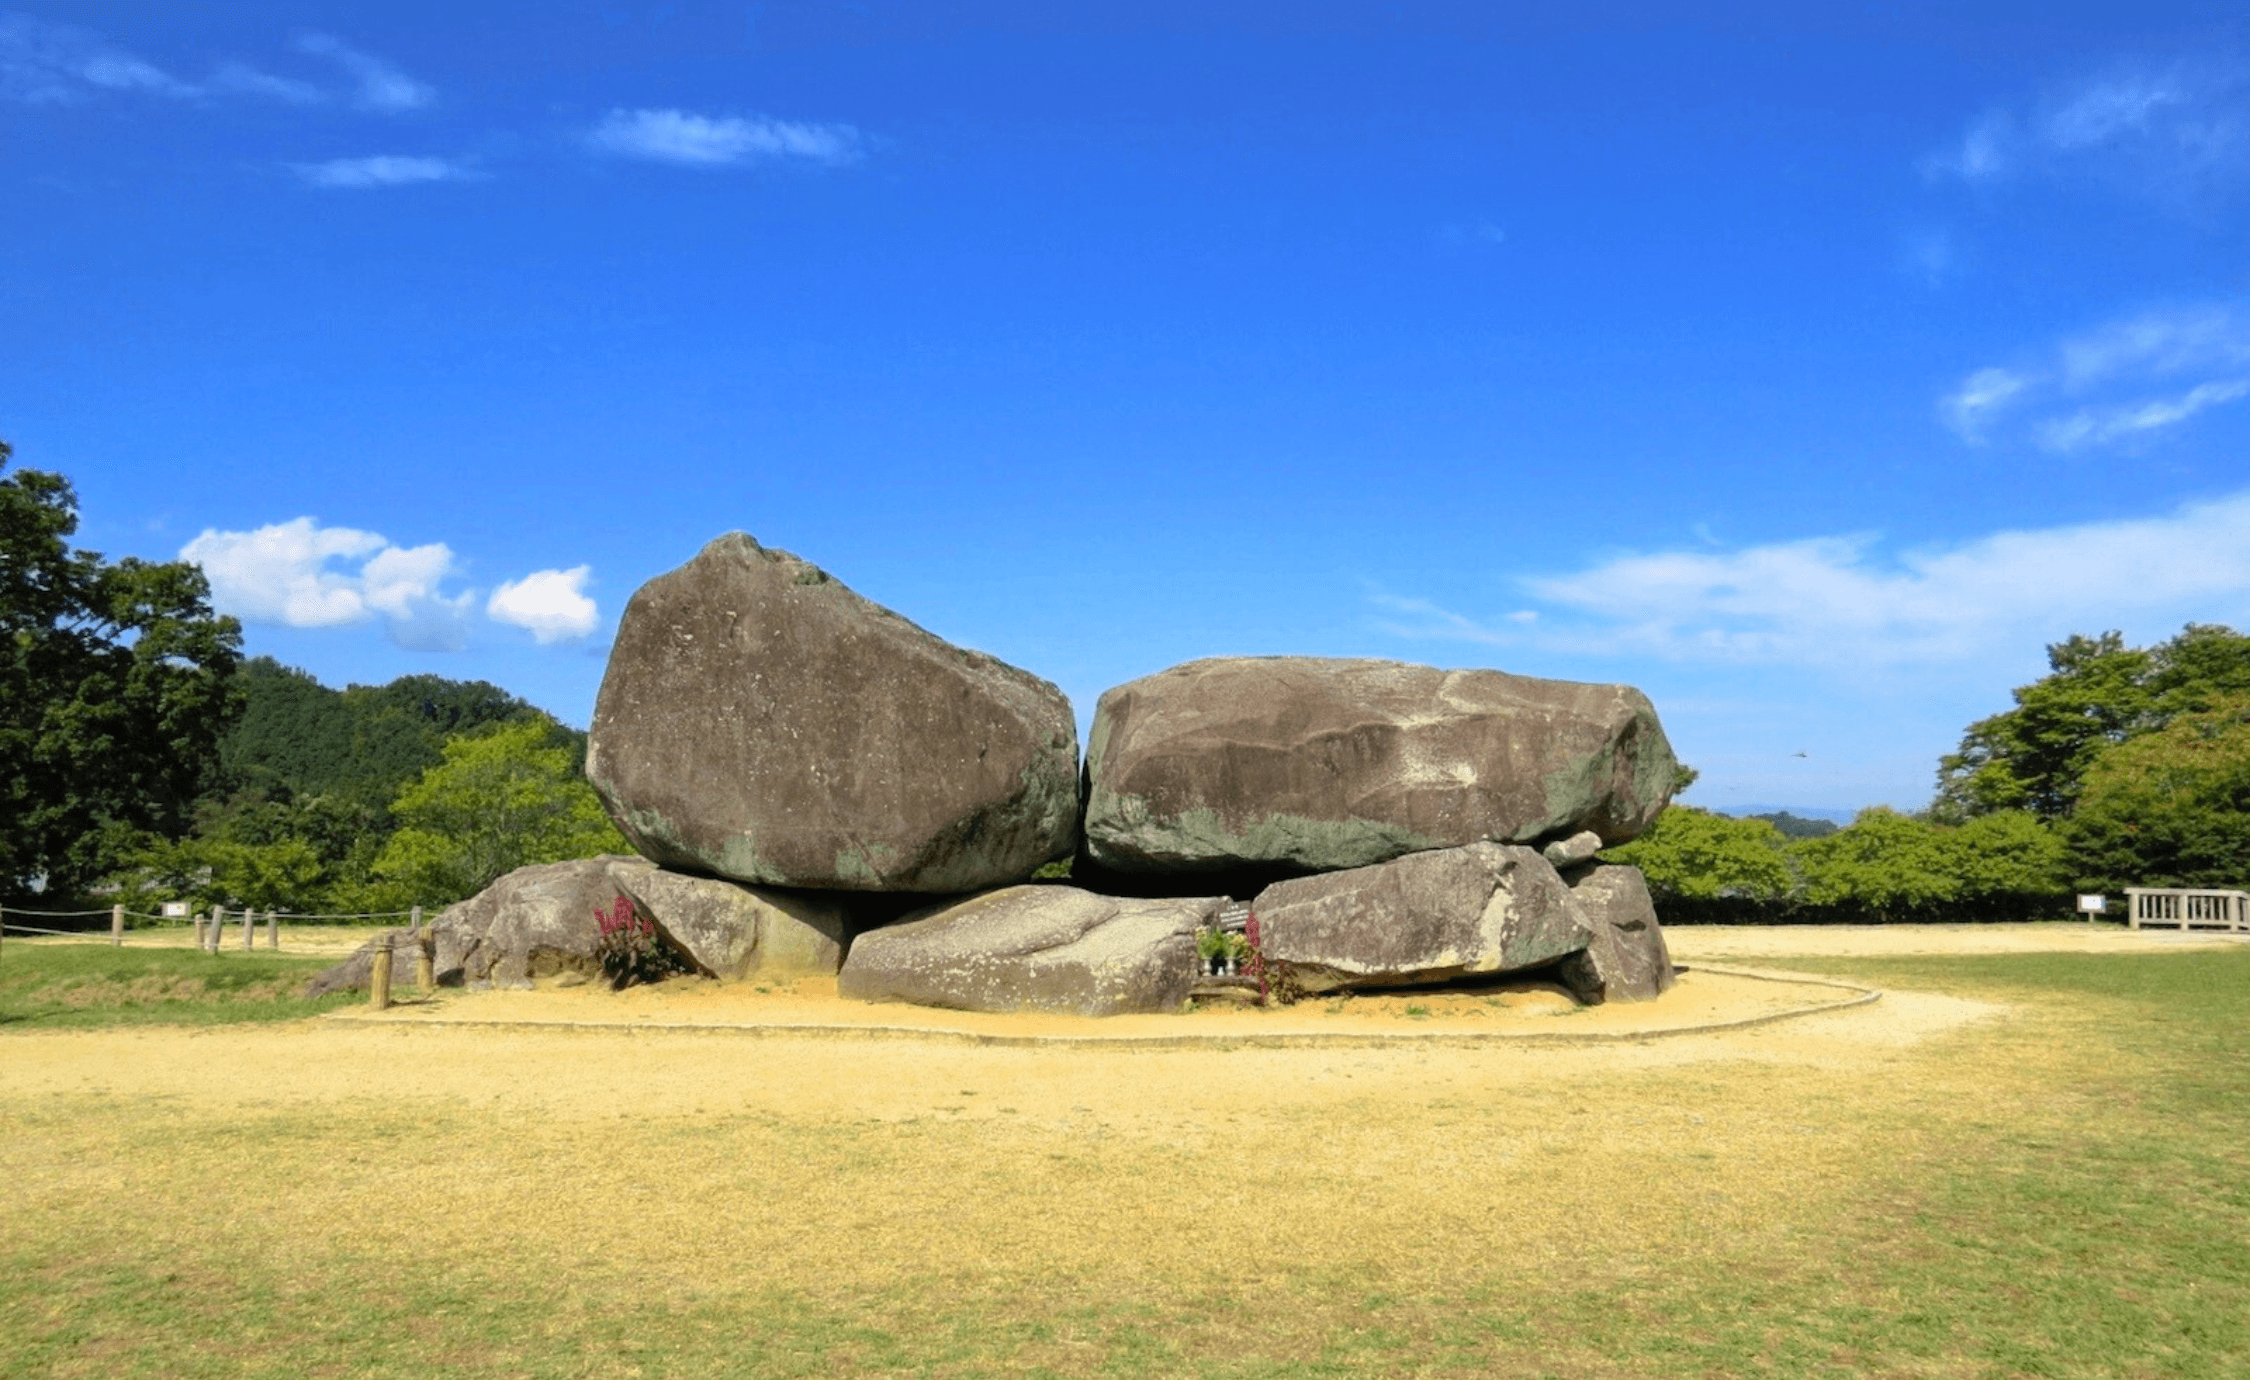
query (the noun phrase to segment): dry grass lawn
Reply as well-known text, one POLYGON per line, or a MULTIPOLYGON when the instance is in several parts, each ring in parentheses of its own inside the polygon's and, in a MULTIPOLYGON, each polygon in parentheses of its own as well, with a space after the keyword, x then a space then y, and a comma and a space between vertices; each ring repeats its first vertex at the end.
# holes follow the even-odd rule
MULTIPOLYGON (((989 1047, 906 1036, 435 1026, 432 1012, 187 1031, 157 1026, 0 1036, 0 1375, 475 1375, 2147 1375, 2244 1373, 2241 1265, 2181 1263, 2199 1231, 2224 1233, 2238 1255, 2250 1200, 2202 1190, 2249 1169, 2238 1111, 2183 1092, 2158 1107, 2134 1101, 2166 1062, 2118 1024, 2151 1017, 2129 998, 1985 969, 1954 977, 1928 959, 1865 959, 1890 992, 1877 1005, 1722 1033, 1582 1043, 989 1047), (2183 1167, 2152 1133, 2159 1119, 2199 1156, 2183 1167), (2204 1206, 2176 1198, 2184 1174, 2204 1206)), ((2176 945, 2084 961, 2241 965, 2241 950, 2176 945)), ((1858 959, 1806 943, 1824 972, 1851 977, 1858 959)), ((1683 931, 1674 947, 1690 960, 1724 947, 1683 931)), ((1445 1022, 1535 1023, 1504 1011, 1445 1022)), ((1786 945, 1739 956, 1791 962, 1786 945)))

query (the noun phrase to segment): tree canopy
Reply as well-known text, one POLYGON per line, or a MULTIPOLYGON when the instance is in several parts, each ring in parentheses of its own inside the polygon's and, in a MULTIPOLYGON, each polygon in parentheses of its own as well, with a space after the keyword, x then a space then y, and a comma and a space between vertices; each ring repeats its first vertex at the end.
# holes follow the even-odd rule
POLYGON ((2133 738, 2101 754, 2088 771, 2077 809, 2060 827, 2073 873, 2086 888, 2112 892, 2131 885, 2237 888, 2250 880, 2250 690, 2209 695, 2202 707, 2179 714, 2163 728, 2133 738))
POLYGON ((2051 674, 2012 692, 2016 707, 1974 723, 1966 730, 1959 749, 1941 760, 1934 811, 1939 817, 1956 820, 2001 810, 2024 809, 2045 820, 2063 819, 2074 811, 2088 770, 2105 750, 2162 727, 2176 715, 2208 707, 2217 697, 2250 689, 2250 638, 2218 625, 2190 624, 2177 637, 2150 649, 2127 648, 2116 630, 2093 637, 2077 635, 2047 648, 2051 674))
MULTIPOLYGON (((340 691, 322 685, 310 675, 264 656, 245 661, 239 675, 244 701, 243 716, 222 742, 223 795, 250 791, 263 798, 337 797, 383 810, 403 786, 440 761, 445 740, 492 724, 545 718, 534 706, 488 682, 451 680, 428 674, 409 675, 380 686, 354 685, 340 691)), ((578 753, 582 754, 583 735, 563 728, 578 753)))
MULTIPOLYGON (((211 612, 207 580, 195 565, 125 559, 114 563, 68 544, 78 525, 77 495, 63 476, 31 469, 0 477, 0 808, 7 811, 8 828, 0 833, 0 890, 20 894, 42 877, 49 895, 72 895, 111 869, 145 832, 176 836, 216 766, 219 740, 241 709, 234 676, 242 636, 237 621, 211 612)), ((13 453, 0 441, 0 470, 13 453)))
POLYGON ((392 808, 402 823, 373 865, 374 872, 418 902, 466 899, 517 866, 633 851, 605 814, 595 793, 578 770, 568 741, 559 739, 556 724, 543 718, 496 724, 445 743, 442 760, 401 793, 392 808))

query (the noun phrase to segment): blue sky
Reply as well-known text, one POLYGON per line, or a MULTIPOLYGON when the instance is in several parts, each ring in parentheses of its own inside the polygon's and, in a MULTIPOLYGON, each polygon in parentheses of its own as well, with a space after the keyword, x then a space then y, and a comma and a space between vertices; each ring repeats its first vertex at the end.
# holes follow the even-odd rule
POLYGON ((1105 687, 1204 654, 1365 655, 1641 685, 1703 780, 1686 799, 1711 806, 1924 804, 1938 754, 2043 668, 2045 643, 2110 627, 2152 642, 2192 620, 2250 626, 2250 34, 2212 5, 1679 6, 690 3, 0 4, 0 438, 79 486, 83 544, 112 555, 199 559, 258 651, 342 685, 420 670, 496 682, 582 725, 631 590, 733 528, 799 554, 934 630, 1057 680, 1086 717, 1105 687))

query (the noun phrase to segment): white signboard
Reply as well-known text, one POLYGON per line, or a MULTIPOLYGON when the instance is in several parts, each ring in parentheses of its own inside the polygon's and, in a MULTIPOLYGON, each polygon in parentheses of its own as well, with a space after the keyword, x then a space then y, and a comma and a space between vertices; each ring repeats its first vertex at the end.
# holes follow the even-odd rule
POLYGON ((162 903, 161 914, 163 918, 186 918, 190 913, 190 908, 188 902, 178 901, 162 903))
POLYGON ((2080 913, 2098 914, 2106 912, 2106 897, 2102 895, 2090 895, 2082 894, 2077 897, 2077 908, 2080 913))

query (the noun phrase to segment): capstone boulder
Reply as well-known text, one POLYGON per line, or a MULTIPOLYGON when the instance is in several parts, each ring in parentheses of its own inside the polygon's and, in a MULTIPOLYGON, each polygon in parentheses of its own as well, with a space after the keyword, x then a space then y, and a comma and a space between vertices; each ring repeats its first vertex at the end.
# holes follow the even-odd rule
POLYGON ((1538 843, 1589 831, 1612 843, 1626 842, 1648 828, 1669 799, 1678 765, 1650 702, 1631 687, 1536 679, 1490 670, 1449 671, 1386 661, 1271 657, 1197 660, 1115 688, 1101 696, 1089 738, 1083 846, 1091 864, 1118 874, 1316 873, 1364 866, 1406 854, 1485 841, 1538 843))
POLYGON ((1187 998, 1195 977, 1195 933, 1215 918, 1225 897, 1121 899, 1062 885, 1018 885, 929 909, 855 937, 838 977, 839 995, 873 1001, 894 1001, 972 1011, 1047 1011, 1093 1016, 1176 1010, 1187 998))
POLYGON ((1567 885, 1539 853, 1527 847, 1481 842, 1458 848, 1417 853, 1380 864, 1277 882, 1260 892, 1253 904, 1264 955, 1288 965, 1297 982, 1308 991, 1432 984, 1531 970, 1553 964, 1586 948, 1592 935, 1588 919, 1567 885))
POLYGON ((593 715, 586 771, 612 817, 639 852, 660 864, 760 885, 905 892, 957 893, 1021 880, 1074 849, 1078 805, 1075 719, 1056 686, 984 654, 954 646, 846 588, 813 565, 736 533, 718 538, 684 566, 649 582, 634 595, 623 616, 593 715))

